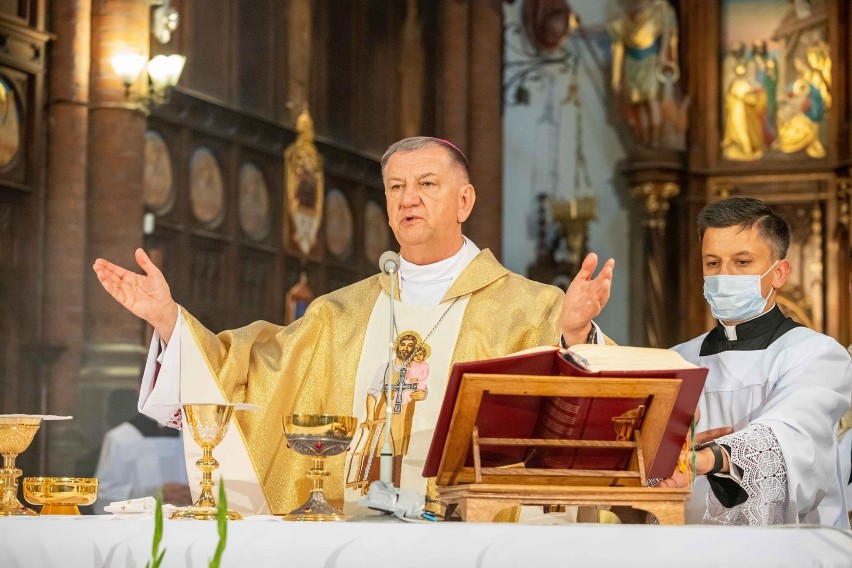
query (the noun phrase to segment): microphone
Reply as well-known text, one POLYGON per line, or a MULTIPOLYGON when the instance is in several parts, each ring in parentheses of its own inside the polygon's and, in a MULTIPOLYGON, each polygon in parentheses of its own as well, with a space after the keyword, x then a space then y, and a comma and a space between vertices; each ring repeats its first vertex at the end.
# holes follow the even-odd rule
POLYGON ((392 400, 393 392, 391 381, 394 369, 395 355, 393 346, 395 329, 394 320, 394 308, 396 279, 395 274, 399 268, 399 255, 392 251, 387 251, 379 258, 379 267, 383 273, 388 274, 390 278, 389 324, 388 362, 385 380, 385 396, 386 400, 385 415, 384 440, 380 455, 380 481, 387 487, 393 488, 393 449, 391 441, 391 431, 393 408, 392 400))
MULTIPOLYGON (((378 263, 381 271, 385 274, 390 274, 399 270, 400 258, 395 251, 386 251, 381 256, 378 263)), ((392 284, 393 286, 393 279, 392 284)))

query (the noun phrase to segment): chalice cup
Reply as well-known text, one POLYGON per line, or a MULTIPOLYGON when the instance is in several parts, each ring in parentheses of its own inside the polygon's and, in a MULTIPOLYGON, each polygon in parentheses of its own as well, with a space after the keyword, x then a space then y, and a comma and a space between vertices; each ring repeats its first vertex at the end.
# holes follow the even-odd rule
POLYGON ((15 466, 16 457, 28 448, 40 426, 41 417, 0 417, 0 453, 3 459, 3 466, 0 470, 0 489, 2 493, 0 497, 0 517, 5 516, 22 515, 33 516, 38 514, 33 510, 21 504, 17 497, 18 484, 17 479, 22 475, 22 471, 15 466))
POLYGON ((284 520, 299 521, 334 521, 345 520, 346 516, 327 501, 323 487, 324 478, 330 474, 324 468, 325 457, 337 455, 347 451, 357 427, 357 418, 352 416, 317 414, 295 414, 284 417, 284 428, 289 447, 298 453, 313 457, 313 467, 307 471, 307 477, 312 480, 312 488, 308 500, 301 506, 284 516, 284 520))
MULTIPOLYGON (((219 465, 218 461, 212 456, 212 451, 224 438, 234 408, 234 404, 184 404, 183 409, 183 420, 188 426, 194 440, 202 449, 204 455, 196 462, 196 466, 202 471, 201 493, 197 501, 191 506, 177 509, 171 516, 172 519, 217 520, 217 507, 213 494, 213 486, 212 473, 219 465)), ((231 520, 238 520, 242 518, 239 513, 229 510, 226 517, 231 520)))

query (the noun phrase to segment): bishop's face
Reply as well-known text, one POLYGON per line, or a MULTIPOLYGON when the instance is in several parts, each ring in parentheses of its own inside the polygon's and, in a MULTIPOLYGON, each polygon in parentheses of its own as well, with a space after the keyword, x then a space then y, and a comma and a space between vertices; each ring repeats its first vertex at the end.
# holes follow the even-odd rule
POLYGON ((411 152, 397 152, 390 157, 386 167, 384 181, 389 223, 400 246, 400 252, 405 259, 415 264, 430 264, 450 257, 460 250, 462 243, 461 224, 468 218, 475 200, 474 188, 468 181, 461 167, 453 163, 447 150, 439 146, 435 146, 411 152))
MULTIPOLYGON (((702 245, 703 276, 728 275, 765 275, 761 280, 761 295, 766 299, 772 288, 781 288, 789 274, 789 264, 787 260, 781 260, 776 264, 769 242, 761 236, 755 227, 743 230, 740 226, 722 228, 708 228, 703 236, 702 245)), ((767 309, 771 306, 772 302, 767 302, 767 309)))

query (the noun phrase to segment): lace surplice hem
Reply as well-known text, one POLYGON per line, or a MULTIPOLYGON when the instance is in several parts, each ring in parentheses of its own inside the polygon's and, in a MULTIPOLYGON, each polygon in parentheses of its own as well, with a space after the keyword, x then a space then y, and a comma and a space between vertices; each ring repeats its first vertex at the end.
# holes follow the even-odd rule
MULTIPOLYGON (((723 504, 717 492, 722 493, 718 484, 710 483, 713 490, 707 493, 707 506, 703 522, 730 525, 751 525, 762 526, 794 522, 788 515, 788 491, 787 468, 776 436, 768 426, 761 424, 752 424, 744 430, 719 438, 716 442, 730 448, 730 462, 742 470, 742 479, 738 486, 748 495, 743 502, 728 507, 723 504)), ((730 479, 725 479, 730 484, 736 483, 730 479)))

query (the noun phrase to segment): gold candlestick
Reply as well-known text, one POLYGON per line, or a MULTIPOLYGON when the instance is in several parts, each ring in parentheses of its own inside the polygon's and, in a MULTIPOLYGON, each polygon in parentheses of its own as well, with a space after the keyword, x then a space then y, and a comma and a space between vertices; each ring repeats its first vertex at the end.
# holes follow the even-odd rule
POLYGON ((357 427, 357 419, 352 416, 309 414, 293 414, 284 418, 284 428, 289 447, 300 454, 313 456, 313 467, 307 471, 307 475, 312 481, 312 489, 307 502, 285 516, 284 520, 301 521, 331 521, 346 520, 345 515, 330 504, 326 499, 323 487, 324 478, 330 474, 324 468, 325 457, 341 454, 347 450, 357 427))
MULTIPOLYGON (((218 462, 212 455, 212 451, 224 438, 234 408, 234 404, 184 404, 183 409, 183 419, 188 426, 194 440, 202 449, 203 453, 202 458, 197 461, 196 465, 202 472, 201 493, 197 501, 191 506, 178 509, 169 518, 174 519, 217 520, 217 507, 213 494, 212 471, 220 466, 218 462)), ((228 510, 228 520, 238 520, 242 518, 238 512, 228 510)))
POLYGON ((0 452, 3 458, 3 466, 0 470, 0 488, 2 492, 0 499, 0 516, 26 515, 30 516, 37 515, 35 511, 21 504, 17 498, 18 483, 17 479, 22 475, 22 471, 15 466, 16 456, 28 448, 40 426, 41 417, 12 417, 0 417, 0 452))

